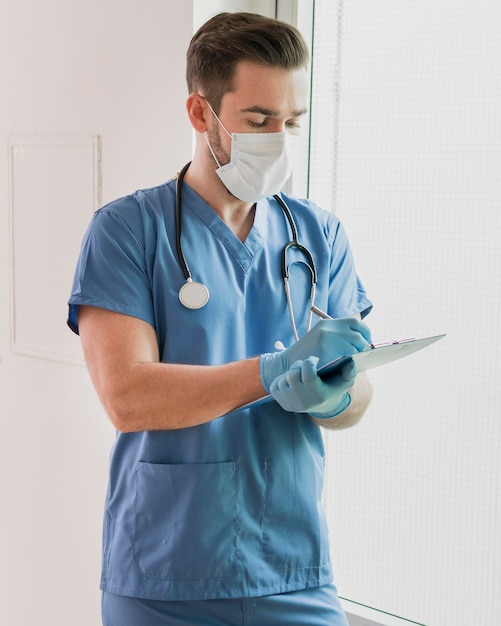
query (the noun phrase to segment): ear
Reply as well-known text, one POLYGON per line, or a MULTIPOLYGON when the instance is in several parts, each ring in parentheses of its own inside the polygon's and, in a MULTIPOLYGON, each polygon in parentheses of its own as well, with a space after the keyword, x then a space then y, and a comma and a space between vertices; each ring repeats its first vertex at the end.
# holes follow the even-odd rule
POLYGON ((204 98, 200 94, 193 92, 188 97, 186 104, 188 114, 192 127, 198 132, 202 133, 206 132, 207 128, 206 116, 211 113, 204 98))

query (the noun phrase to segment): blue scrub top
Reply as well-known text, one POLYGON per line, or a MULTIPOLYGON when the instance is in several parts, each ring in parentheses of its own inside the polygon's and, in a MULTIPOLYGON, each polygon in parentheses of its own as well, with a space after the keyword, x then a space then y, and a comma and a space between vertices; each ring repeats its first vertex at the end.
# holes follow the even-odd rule
MULTIPOLYGON (((324 585, 332 580, 327 529, 321 500, 324 466, 324 449, 320 430, 308 415, 284 412, 275 402, 235 412, 199 426, 185 429, 118 434, 112 452, 104 525, 102 588, 112 593, 159 600, 191 600, 261 596, 324 585)), ((292 238, 286 219, 274 198, 257 202, 254 226, 243 244, 203 199, 185 183, 183 187, 182 244, 194 280, 206 284, 211 295, 206 307, 189 311, 179 302, 178 293, 185 280, 176 251, 175 222, 175 180, 117 200, 96 212, 84 238, 71 295, 68 325, 78 333, 77 305, 92 305, 140 318, 155 327, 162 362, 197 364, 221 364, 273 351, 277 339, 290 346, 294 341, 282 280, 281 247, 292 238)), ((300 241, 309 248, 316 262, 318 277, 316 304, 335 318, 368 313, 372 306, 357 275, 347 237, 337 217, 306 201, 283 195, 296 220, 300 241)), ((291 293, 300 335, 305 333, 311 278, 302 256, 293 249, 287 259, 300 261, 291 267, 291 293)))

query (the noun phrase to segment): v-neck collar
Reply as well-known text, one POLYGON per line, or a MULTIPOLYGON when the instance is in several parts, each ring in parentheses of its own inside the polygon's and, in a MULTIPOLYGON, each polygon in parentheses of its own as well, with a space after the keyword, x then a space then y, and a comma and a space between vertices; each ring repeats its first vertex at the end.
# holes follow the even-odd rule
POLYGON ((200 195, 184 182, 183 187, 183 203, 200 218, 225 247, 244 271, 248 271, 258 251, 262 249, 266 239, 267 227, 266 213, 268 209, 268 201, 264 200, 256 203, 253 225, 243 243, 229 227, 200 195))

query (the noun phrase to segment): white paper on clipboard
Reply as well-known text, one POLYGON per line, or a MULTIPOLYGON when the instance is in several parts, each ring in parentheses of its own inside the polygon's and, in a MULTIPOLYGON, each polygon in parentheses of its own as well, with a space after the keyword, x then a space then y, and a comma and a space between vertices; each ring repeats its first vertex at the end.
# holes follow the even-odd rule
MULTIPOLYGON (((445 333, 437 335, 418 339, 409 339, 385 343, 352 355, 338 358, 322 366, 318 371, 319 376, 324 380, 335 374, 338 369, 352 358, 355 362, 357 367, 357 371, 361 372, 381 366, 392 362, 414 353, 428 346, 445 337, 445 333)), ((234 410, 239 410, 245 408, 252 408, 273 400, 271 393, 259 399, 234 410)))
MULTIPOLYGON (((411 339, 391 342, 351 355, 357 366, 357 371, 361 372, 390 363, 420 350, 434 343, 445 336, 445 334, 438 335, 419 339, 411 339)), ((335 372, 336 369, 351 357, 342 357, 331 362, 321 367, 318 371, 319 377, 324 378, 335 372)))

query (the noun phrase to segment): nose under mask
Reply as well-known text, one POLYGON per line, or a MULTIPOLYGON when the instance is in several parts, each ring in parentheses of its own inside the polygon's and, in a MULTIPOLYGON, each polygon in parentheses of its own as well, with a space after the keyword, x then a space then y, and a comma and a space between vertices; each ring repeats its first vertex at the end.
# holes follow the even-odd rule
POLYGON ((292 173, 293 165, 297 151, 299 136, 284 132, 262 133, 230 133, 224 126, 208 102, 207 102, 215 118, 223 129, 231 138, 231 149, 230 162, 224 165, 220 164, 211 146, 207 132, 204 136, 208 146, 218 166, 216 172, 227 189, 236 197, 247 202, 255 202, 278 193, 292 173))

